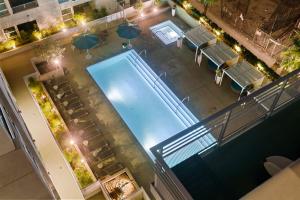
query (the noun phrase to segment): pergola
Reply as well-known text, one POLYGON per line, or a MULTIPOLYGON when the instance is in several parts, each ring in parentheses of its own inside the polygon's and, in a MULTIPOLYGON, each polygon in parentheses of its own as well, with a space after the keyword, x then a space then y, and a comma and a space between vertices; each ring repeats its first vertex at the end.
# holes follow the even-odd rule
POLYGON ((201 63, 203 54, 217 66, 217 69, 221 68, 220 67, 226 63, 229 67, 230 66, 238 62, 239 56, 239 55, 234 52, 229 46, 222 42, 218 42, 218 43, 211 45, 202 49, 201 48, 201 52, 197 59, 199 66, 201 63))
POLYGON ((220 84, 221 85, 224 74, 225 74, 241 87, 242 89, 240 93, 241 94, 251 86, 255 88, 259 88, 262 84, 264 79, 264 75, 256 69, 256 68, 246 61, 242 60, 244 61, 239 62, 232 66, 225 69, 223 69, 222 78, 220 84))
POLYGON ((190 41, 195 47, 196 45, 195 62, 196 62, 199 49, 199 48, 203 48, 209 45, 215 44, 217 40, 216 37, 205 28, 202 26, 200 25, 186 32, 185 35, 186 39, 190 41))

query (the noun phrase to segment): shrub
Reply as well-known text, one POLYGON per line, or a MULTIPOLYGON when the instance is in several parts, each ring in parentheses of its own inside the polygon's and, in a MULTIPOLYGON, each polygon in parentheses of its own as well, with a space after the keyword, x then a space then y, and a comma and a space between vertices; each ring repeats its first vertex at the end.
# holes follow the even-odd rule
POLYGON ((143 1, 142 0, 138 0, 134 5, 133 7, 139 12, 143 9, 143 1))

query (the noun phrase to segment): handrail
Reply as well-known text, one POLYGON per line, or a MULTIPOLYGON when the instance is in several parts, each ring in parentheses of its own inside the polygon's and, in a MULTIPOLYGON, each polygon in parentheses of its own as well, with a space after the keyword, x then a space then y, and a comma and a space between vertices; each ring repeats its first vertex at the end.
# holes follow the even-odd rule
POLYGON ((186 99, 189 103, 190 98, 191 97, 187 96, 185 97, 181 100, 182 101, 177 104, 175 112, 177 112, 179 105, 180 107, 182 103, 183 104, 186 99))
MULTIPOLYGON (((173 95, 171 95, 169 91, 166 89, 164 85, 158 85, 161 86, 156 89, 160 89, 163 95, 165 93, 169 95, 167 95, 161 96, 159 91, 157 90, 158 94, 170 107, 171 109, 175 111, 175 103, 177 103, 175 99, 171 98, 173 95), (170 103, 172 104, 170 104, 167 102, 166 102, 165 97, 170 103), (174 109, 172 108, 173 106, 174 108, 174 109)), ((176 114, 182 121, 187 127, 188 127, 194 124, 194 120, 193 119, 189 114, 184 112, 183 114, 181 111, 179 116, 177 112, 176 114)), ((145 71, 141 69, 145 74, 148 73, 150 77, 146 77, 146 80, 150 79, 153 83, 155 81, 155 75, 158 76, 153 72, 147 71, 145 67, 145 71)), ((142 65, 144 61, 138 56, 134 54, 131 54, 131 56, 135 58, 133 58, 134 63, 133 63, 136 67, 137 63, 137 59, 142 65)), ((152 83, 150 82, 149 82, 150 86, 152 83)), ((138 68, 137 70, 139 71, 138 68)), ((144 76, 143 73, 142 75, 144 76)), ((140 73, 142 73, 141 71, 140 73)))
POLYGON ((155 80, 153 83, 153 87, 155 87, 156 83, 160 78, 161 80, 161 76, 164 75, 166 79, 167 74, 165 73, 167 72, 162 72, 155 80))
MULTIPOLYGON (((165 87, 167 86, 163 84, 161 84, 159 88, 161 87, 161 91, 164 93, 169 94, 165 96, 172 104, 175 108, 175 104, 173 104, 178 102, 174 99, 178 98, 172 93, 169 92, 171 92, 169 88, 165 87), (174 98, 169 98, 169 96, 172 97, 174 98)), ((188 123, 187 127, 196 123, 188 113, 184 113, 180 112, 180 113, 188 123), (184 115, 187 114, 188 118, 184 115), (187 119, 189 118, 190 120, 187 119), (192 120, 192 124, 191 122, 192 120)), ((152 76, 152 79, 150 78, 153 82, 155 78, 155 76, 158 76, 152 71, 150 71, 146 70, 147 73, 152 76)), ((139 60, 143 65, 144 61, 139 57, 136 58, 139 58, 135 60, 139 60)), ((145 70, 147 67, 147 65, 145 65, 145 70)), ((170 108, 175 111, 171 106, 170 108)), ((183 112, 185 110, 181 108, 183 112)), ((165 99, 162 96, 163 100, 165 99)), ((134 56, 136 57, 136 55, 132 55, 134 56)), ((162 79, 158 79, 158 81, 160 80, 162 79)), ((176 112, 174 113, 178 115, 176 112)))
POLYGON ((222 145, 238 136, 264 120, 293 101, 300 99, 300 68, 258 90, 234 103, 222 110, 212 115, 198 123, 160 143, 150 149, 156 159, 155 163, 160 163, 154 167, 159 167, 159 169, 155 171, 164 179, 164 185, 171 194, 172 196, 179 197, 173 199, 190 199, 191 197, 182 184, 174 174, 167 164, 165 159, 172 155, 172 159, 180 159, 185 154, 181 154, 180 150, 199 139, 200 137, 204 137, 215 130, 219 133, 219 137, 217 141, 209 146, 197 153, 200 154, 205 152, 217 143, 218 145, 222 145), (254 117, 235 126, 235 122, 245 115, 246 117, 250 116, 252 110, 258 109, 259 113, 255 113, 254 117), (268 103, 267 108, 266 107, 265 103, 268 103), (201 127, 205 127, 202 130, 201 127))
POLYGON ((300 74, 300 69, 299 69, 290 73, 285 76, 280 78, 265 86, 255 91, 247 96, 243 97, 238 101, 233 103, 225 108, 221 110, 202 120, 196 124, 183 131, 156 145, 153 149, 157 149, 162 147, 174 140, 178 139, 190 131, 201 125, 206 124, 216 119, 220 116, 228 112, 236 107, 240 106, 240 104, 246 103, 260 94, 267 91, 273 87, 279 84, 285 80, 290 78, 298 74, 300 74))

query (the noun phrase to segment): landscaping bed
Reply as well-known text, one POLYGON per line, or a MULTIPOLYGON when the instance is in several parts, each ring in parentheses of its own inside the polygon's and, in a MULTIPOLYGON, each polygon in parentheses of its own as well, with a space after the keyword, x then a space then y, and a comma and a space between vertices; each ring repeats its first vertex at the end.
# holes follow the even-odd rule
POLYGON ((70 144, 69 140, 70 138, 70 133, 63 120, 45 89, 42 83, 37 81, 32 75, 31 77, 27 79, 27 85, 31 94, 34 98, 35 101, 38 105, 40 110, 43 114, 47 122, 48 126, 52 133, 57 143, 65 157, 68 162, 73 170, 74 174, 77 179, 81 189, 86 187, 93 183, 95 179, 80 152, 78 148, 76 148, 75 144, 70 144))
MULTIPOLYGON (((233 49, 237 48, 235 46, 239 44, 238 41, 237 41, 228 34, 222 30, 219 26, 208 18, 204 14, 200 12, 189 3, 185 0, 172 0, 176 5, 182 9, 190 16, 204 26, 209 30, 216 35, 216 37, 224 42, 228 45, 233 49)), ((275 80, 281 77, 270 68, 262 61, 258 59, 255 55, 245 48, 241 46, 240 55, 240 56, 246 60, 254 66, 256 66, 258 70, 262 72, 267 78, 271 80, 275 80)))

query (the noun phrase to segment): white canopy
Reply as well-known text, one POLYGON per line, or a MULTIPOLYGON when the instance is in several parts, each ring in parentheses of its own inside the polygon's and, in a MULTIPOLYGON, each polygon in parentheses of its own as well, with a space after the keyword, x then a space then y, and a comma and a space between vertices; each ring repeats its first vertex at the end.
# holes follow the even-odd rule
POLYGON ((254 85, 252 86, 257 87, 261 86, 262 83, 264 78, 264 75, 256 69, 256 68, 246 61, 242 60, 244 61, 239 62, 236 64, 223 70, 223 72, 227 75, 240 86, 243 90, 250 85, 254 85))
POLYGON ((235 53, 233 51, 229 46, 222 42, 218 42, 218 43, 211 45, 202 49, 201 48, 200 60, 199 64, 200 63, 202 59, 202 54, 207 55, 205 56, 218 66, 216 67, 218 68, 224 64, 225 63, 229 64, 228 65, 234 64, 238 61, 238 57, 240 57, 235 53))
POLYGON ((207 44, 210 43, 212 44, 216 42, 216 40, 215 36, 211 33, 205 28, 202 26, 200 25, 190 30, 185 33, 186 38, 197 47, 202 47, 207 44))

